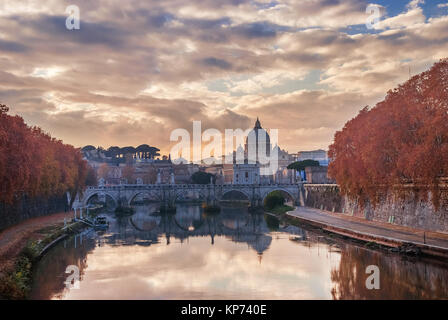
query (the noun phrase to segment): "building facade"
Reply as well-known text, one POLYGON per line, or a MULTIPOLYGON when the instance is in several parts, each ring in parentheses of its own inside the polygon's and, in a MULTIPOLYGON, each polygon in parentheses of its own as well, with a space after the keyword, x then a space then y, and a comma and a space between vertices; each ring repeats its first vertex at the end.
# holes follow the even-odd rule
POLYGON ((319 149, 320 150, 306 151, 299 151, 297 154, 293 155, 295 161, 314 160, 319 162, 321 166, 328 166, 329 160, 327 153, 325 150, 319 149))
POLYGON ((233 184, 260 184, 260 167, 256 164, 251 164, 246 163, 242 164, 235 164, 233 167, 233 184))

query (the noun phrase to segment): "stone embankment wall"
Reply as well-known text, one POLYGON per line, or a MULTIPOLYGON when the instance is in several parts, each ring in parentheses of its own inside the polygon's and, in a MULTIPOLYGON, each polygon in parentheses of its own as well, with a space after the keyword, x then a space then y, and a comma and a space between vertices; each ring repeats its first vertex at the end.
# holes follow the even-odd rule
MULTIPOLYGON (((407 191, 405 197, 401 198, 390 194, 386 195, 375 207, 369 204, 365 205, 363 208, 355 201, 341 195, 337 185, 313 185, 309 184, 304 186, 302 194, 302 205, 328 211, 360 217, 369 220, 390 223, 432 231, 436 231, 448 233, 448 189, 443 189, 441 196, 441 206, 437 211, 429 200, 423 200, 418 198, 411 190, 407 191)), ((431 198, 430 192, 428 192, 428 199, 431 198)))
POLYGON ((2 203, 0 201, 0 230, 1 230, 27 219, 46 215, 59 212, 65 212, 69 211, 69 207, 66 195, 58 197, 53 197, 48 199, 40 198, 27 198, 25 197, 19 200, 13 205, 2 203))

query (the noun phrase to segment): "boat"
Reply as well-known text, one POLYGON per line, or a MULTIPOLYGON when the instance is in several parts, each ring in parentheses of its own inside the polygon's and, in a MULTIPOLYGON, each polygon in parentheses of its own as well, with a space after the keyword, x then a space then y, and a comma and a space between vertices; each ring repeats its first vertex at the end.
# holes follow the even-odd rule
POLYGON ((99 216, 95 218, 94 223, 94 229, 97 230, 104 230, 108 229, 109 225, 109 222, 108 222, 106 217, 104 216, 99 216))

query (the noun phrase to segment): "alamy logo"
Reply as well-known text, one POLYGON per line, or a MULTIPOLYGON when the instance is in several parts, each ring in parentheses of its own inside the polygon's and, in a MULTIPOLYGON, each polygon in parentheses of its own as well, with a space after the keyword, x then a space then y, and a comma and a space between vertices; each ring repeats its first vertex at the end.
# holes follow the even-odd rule
POLYGON ((66 8, 65 13, 68 14, 65 25, 68 30, 79 30, 80 28, 80 10, 78 6, 74 5, 71 5, 66 8))
POLYGON ((375 26, 379 26, 381 15, 380 11, 380 7, 378 5, 370 4, 366 9, 366 13, 371 15, 367 18, 366 24, 366 28, 370 30, 375 28, 375 26))
POLYGON ((79 268, 75 265, 70 265, 66 267, 65 273, 68 273, 69 275, 64 283, 67 289, 78 289, 80 288, 80 284, 79 277, 80 273, 79 268))
POLYGON ((255 128, 246 130, 238 129, 225 129, 224 134, 217 129, 210 128, 202 132, 201 121, 193 121, 193 135, 192 139, 189 131, 183 128, 179 128, 172 131, 170 137, 170 141, 178 143, 173 146, 170 151, 170 155, 174 158, 173 163, 178 164, 185 159, 192 159, 192 161, 197 163, 201 161, 207 165, 234 164, 258 164, 260 167, 260 175, 270 175, 274 173, 278 170, 278 147, 271 148, 278 145, 278 129, 270 129, 269 134, 263 129, 257 120, 255 128), (245 148, 241 148, 244 144, 245 148))
POLYGON ((366 288, 370 290, 374 289, 379 291, 380 287, 380 271, 377 265, 369 265, 366 269, 366 274, 370 274, 369 275, 366 280, 366 288))

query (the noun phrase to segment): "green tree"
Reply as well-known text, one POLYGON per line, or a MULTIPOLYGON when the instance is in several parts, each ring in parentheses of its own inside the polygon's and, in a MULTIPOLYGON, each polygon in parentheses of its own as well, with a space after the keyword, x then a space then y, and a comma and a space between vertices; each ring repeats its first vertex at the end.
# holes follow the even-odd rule
POLYGON ((294 169, 297 171, 301 171, 305 170, 306 167, 319 167, 320 165, 318 161, 312 160, 304 160, 302 161, 295 162, 286 167, 289 169, 294 169))
POLYGON ((213 174, 212 174, 201 171, 199 171, 192 174, 191 179, 194 184, 209 184, 211 179, 212 178, 214 182, 215 178, 213 174))

